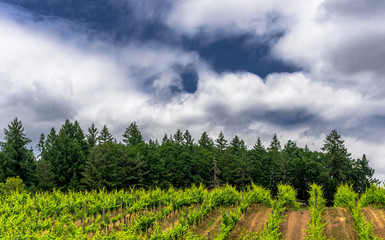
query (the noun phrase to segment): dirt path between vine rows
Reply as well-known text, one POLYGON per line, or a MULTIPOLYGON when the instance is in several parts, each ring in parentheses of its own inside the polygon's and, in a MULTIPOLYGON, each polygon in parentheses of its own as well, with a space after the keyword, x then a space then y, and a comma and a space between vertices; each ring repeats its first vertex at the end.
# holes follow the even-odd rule
POLYGON ((308 228, 308 223, 310 220, 310 210, 301 209, 296 211, 291 211, 289 210, 284 212, 283 215, 286 215, 285 218, 284 222, 280 225, 280 230, 285 239, 290 240, 305 240, 306 232, 308 228))
POLYGON ((372 207, 366 207, 368 208, 363 208, 362 210, 366 219, 372 222, 374 233, 376 236, 381 237, 385 236, 385 212, 383 209, 379 209, 372 207))
POLYGON ((263 205, 259 204, 256 204, 249 207, 246 212, 242 217, 237 223, 235 227, 230 234, 227 239, 240 239, 243 233, 250 232, 260 232, 264 227, 267 221, 268 217, 268 213, 271 213, 271 208, 269 208, 263 205))
POLYGON ((219 232, 219 228, 220 222, 222 218, 222 212, 233 211, 235 210, 235 207, 230 206, 228 207, 224 207, 218 208, 214 210, 207 214, 206 218, 200 223, 196 226, 192 226, 192 232, 196 235, 200 237, 207 237, 210 235, 211 239, 212 238, 219 232))
POLYGON ((343 208, 335 207, 337 208, 325 208, 325 221, 326 219, 325 233, 328 238, 338 240, 342 240, 357 239, 356 233, 354 229, 353 222, 354 221, 347 209, 343 208))

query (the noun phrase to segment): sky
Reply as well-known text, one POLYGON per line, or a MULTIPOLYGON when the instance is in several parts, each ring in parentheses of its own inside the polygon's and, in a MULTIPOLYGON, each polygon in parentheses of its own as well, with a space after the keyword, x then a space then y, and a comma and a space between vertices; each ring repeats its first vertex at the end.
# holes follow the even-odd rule
MULTIPOLYGON (((21 120, 27 134, 36 144, 41 133, 47 134, 52 126, 59 129, 66 119, 77 120, 85 131, 93 122, 100 130, 105 124, 118 140, 130 123, 136 121, 146 139, 161 139, 165 133, 174 134, 178 129, 189 130, 197 142, 204 130, 215 140, 221 130, 229 141, 237 134, 251 148, 259 136, 266 147, 276 133, 283 146, 289 139, 301 147, 308 145, 310 149, 319 151, 327 135, 334 129, 341 135, 353 158, 359 158, 365 153, 375 171, 375 178, 385 181, 385 66, 385 0, 236 0, 153 0, 149 1, 125 0, 0 0, 0 128, 5 128, 16 116, 21 120)), ((0 130, 0 140, 5 137, 0 130)))

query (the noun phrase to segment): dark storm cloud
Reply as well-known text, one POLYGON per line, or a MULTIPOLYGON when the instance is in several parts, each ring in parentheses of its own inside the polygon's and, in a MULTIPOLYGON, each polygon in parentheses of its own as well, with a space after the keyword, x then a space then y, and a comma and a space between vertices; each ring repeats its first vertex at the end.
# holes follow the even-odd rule
MULTIPOLYGON (((170 9, 177 2, 156 0, 151 2, 144 1, 123 0, 115 1, 106 0, 80 1, 55 1, 35 0, 31 1, 23 0, 14 1, 4 0, 9 3, 20 6, 39 16, 41 21, 48 21, 54 17, 79 23, 85 27, 80 31, 87 33, 90 38, 109 39, 116 44, 123 44, 130 41, 143 42, 154 41, 174 47, 179 47, 191 52, 196 52, 218 72, 231 71, 247 71, 257 74, 263 78, 273 72, 294 72, 300 69, 286 64, 270 55, 270 44, 280 38, 283 33, 278 32, 268 37, 256 37, 248 33, 237 33, 233 36, 223 35, 217 35, 213 36, 204 32, 192 37, 182 36, 176 31, 165 24, 165 19, 170 9)), ((272 25, 277 21, 278 15, 269 13, 268 22, 272 25)), ((177 89, 176 86, 169 86, 173 89, 177 89)))
POLYGON ((303 109, 294 109, 290 110, 285 109, 281 110, 267 111, 265 114, 265 121, 274 123, 275 124, 288 127, 308 124, 317 117, 312 114, 307 112, 307 110, 303 109))
POLYGON ((30 121, 47 122, 52 122, 61 121, 64 119, 72 119, 76 114, 76 110, 72 103, 67 99, 58 97, 45 90, 25 89, 14 94, 8 94, 5 104, 8 108, 23 108, 27 111, 31 113, 33 120, 30 121))
POLYGON ((346 44, 340 45, 333 50, 335 51, 331 53, 330 58, 329 64, 335 68, 348 74, 353 74, 363 72, 371 72, 383 77, 385 73, 385 69, 384 65, 385 59, 385 34, 381 33, 374 33, 370 35, 364 35, 356 37, 358 38, 346 40, 346 44))
POLYGON ((384 72, 381 65, 385 51, 380 42, 385 41, 382 17, 383 3, 378 1, 343 1, 273 0, 269 1, 193 0, 174 1, 98 0, 66 1, 60 0, 0 0, 0 74, 1 126, 6 126, 15 115, 20 118, 36 142, 41 132, 47 133, 52 126, 58 129, 65 119, 78 120, 85 130, 93 121, 99 128, 106 124, 118 139, 130 122, 137 121, 147 138, 161 138, 164 133, 173 134, 178 128, 191 130, 196 140, 204 130, 215 137, 222 129, 229 140, 237 133, 245 138, 250 147, 259 135, 269 142, 273 134, 282 134, 282 139, 300 141, 301 146, 312 143, 315 151, 323 144, 321 139, 334 128, 351 142, 358 142, 352 150, 361 155, 369 145, 369 153, 375 158, 382 173, 385 169, 379 164, 385 155, 385 151, 378 148, 385 140, 381 133, 384 128, 384 94, 375 99, 362 93, 369 85, 379 90, 384 72), (354 82, 357 73, 365 73, 360 86, 354 82), (367 83, 365 76, 377 75, 367 83))
POLYGON ((336 42, 330 48, 324 56, 328 58, 328 62, 331 67, 346 74, 353 74, 365 72, 382 76, 385 72, 382 62, 385 60, 385 48, 383 43, 385 39, 384 25, 385 21, 383 17, 385 13, 385 1, 377 0, 329 0, 324 2, 321 8, 321 22, 326 20, 327 23, 334 24, 337 28, 341 30, 341 34, 336 42))
POLYGON ((368 18, 378 17, 385 13, 385 1, 381 0, 328 0, 323 3, 323 10, 329 15, 334 15, 346 18, 347 17, 351 17, 355 18, 358 17, 364 20, 368 18))

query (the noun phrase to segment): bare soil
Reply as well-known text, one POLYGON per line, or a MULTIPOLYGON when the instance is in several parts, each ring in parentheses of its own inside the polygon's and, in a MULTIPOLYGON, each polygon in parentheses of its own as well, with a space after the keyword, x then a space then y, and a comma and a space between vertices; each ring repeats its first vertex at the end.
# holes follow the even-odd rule
MULTIPOLYGON (((160 221, 158 223, 160 226, 160 230, 161 228, 163 232, 165 232, 177 225, 179 223, 179 219, 182 215, 182 211, 183 213, 188 207, 184 206, 186 207, 182 207, 180 211, 176 210, 175 213, 173 211, 168 215, 160 221)), ((147 235, 148 238, 153 234, 154 230, 152 227, 148 232, 147 235)))
POLYGON ((284 239, 291 240, 305 240, 306 232, 308 228, 308 223, 310 220, 310 210, 301 209, 296 211, 291 211, 289 210, 284 212, 285 217, 285 221, 281 224, 280 230, 284 238, 284 239))
POLYGON ((193 226, 191 229, 194 234, 200 237, 207 237, 210 235, 211 239, 212 238, 217 234, 218 234, 220 225, 220 221, 222 217, 222 213, 226 211, 232 211, 236 208, 234 207, 231 206, 227 207, 222 207, 214 209, 214 210, 207 214, 206 218, 197 225, 193 226))
POLYGON ((384 209, 380 209, 372 207, 367 207, 369 208, 363 208, 362 210, 366 219, 369 221, 371 221, 373 225, 374 234, 379 237, 381 237, 385 236, 385 213, 384 209))
POLYGON ((343 208, 335 207, 337 208, 325 208, 325 218, 326 222, 325 233, 327 237, 331 239, 340 240, 357 239, 356 233, 354 229, 353 222, 354 221, 347 209, 343 208))
POLYGON ((268 213, 271 213, 271 208, 269 208, 263 205, 259 204, 254 204, 256 205, 252 205, 247 209, 246 214, 243 214, 242 217, 237 223, 235 227, 230 234, 227 239, 240 239, 240 236, 241 238, 243 232, 260 232, 264 227, 267 221, 268 217, 268 213))

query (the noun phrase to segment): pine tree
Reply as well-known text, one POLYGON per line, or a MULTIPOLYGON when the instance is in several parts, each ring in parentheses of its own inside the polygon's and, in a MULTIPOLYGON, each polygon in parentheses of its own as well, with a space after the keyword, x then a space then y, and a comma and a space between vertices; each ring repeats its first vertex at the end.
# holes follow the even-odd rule
POLYGON ((217 139, 215 140, 216 144, 216 148, 218 149, 219 153, 223 153, 225 150, 227 146, 227 141, 224 136, 223 132, 221 131, 219 134, 217 139))
POLYGON ((127 159, 128 159, 128 152, 126 146, 115 143, 107 142, 98 145, 91 149, 91 151, 86 161, 83 173, 82 174, 83 177, 80 183, 89 189, 98 189, 105 188, 108 190, 112 190, 116 188, 123 188, 127 187, 122 181, 125 173, 119 169, 119 164, 127 159))
POLYGON ((167 135, 168 134, 165 134, 162 139, 162 145, 169 141, 169 139, 167 135))
POLYGON ((19 176, 29 189, 35 186, 35 174, 36 164, 32 149, 28 148, 27 145, 31 143, 31 139, 26 136, 22 122, 15 118, 8 127, 8 129, 4 129, 5 141, 0 143, 2 151, 1 167, 3 170, 3 178, 14 177, 19 176))
POLYGON ((276 135, 274 135, 271 143, 268 149, 268 156, 269 162, 268 164, 270 168, 270 173, 269 182, 268 188, 274 191, 273 192, 277 191, 277 186, 282 180, 283 171, 281 161, 282 163, 281 145, 276 135))
POLYGON ((134 122, 130 124, 123 135, 123 142, 126 143, 127 146, 133 147, 141 143, 144 143, 144 140, 142 135, 136 123, 137 122, 134 122))
POLYGON ((226 160, 224 164, 227 165, 223 169, 223 177, 232 184, 236 185, 243 188, 250 182, 250 167, 248 167, 247 154, 247 148, 243 140, 236 135, 231 141, 229 146, 226 151, 226 160))
POLYGON ((269 169, 268 164, 266 161, 266 150, 263 145, 259 137, 258 136, 256 144, 252 147, 254 148, 250 151, 250 163, 249 167, 250 167, 252 181, 256 184, 262 185, 262 186, 266 187, 268 184, 266 180, 269 178, 269 169))
POLYGON ((72 123, 67 119, 57 135, 54 129, 52 129, 45 143, 45 151, 42 155, 42 158, 45 159, 51 163, 55 179, 56 187, 63 190, 70 188, 77 190, 79 189, 79 183, 81 179, 81 175, 88 152, 88 149, 84 134, 78 123, 72 123))
POLYGON ((344 140, 342 140, 340 135, 338 134, 336 130, 332 130, 332 132, 327 136, 321 149, 324 153, 324 160, 326 164, 326 168, 329 176, 325 188, 325 195, 330 205, 337 187, 342 183, 347 183, 351 182, 352 178, 352 165, 351 154, 349 153, 344 145, 344 140))
POLYGON ((111 143, 114 142, 114 138, 112 134, 109 131, 109 130, 106 125, 104 125, 100 133, 100 136, 98 138, 99 144, 101 144, 107 142, 111 143))
POLYGON ((200 146, 210 151, 212 151, 214 146, 214 142, 213 141, 208 135, 206 132, 202 132, 204 133, 202 134, 200 140, 198 142, 199 146, 200 146))
POLYGON ((37 148, 39 152, 40 152, 39 157, 41 157, 41 153, 43 152, 45 148, 44 145, 45 139, 45 135, 42 133, 40 136, 39 141, 37 145, 37 148))
POLYGON ((359 193, 364 193, 367 188, 371 186, 369 185, 373 183, 378 183, 378 180, 373 178, 374 170, 369 166, 369 162, 367 159, 365 154, 364 153, 361 159, 359 159, 355 160, 353 164, 354 190, 359 193))
POLYGON ((88 134, 86 136, 88 147, 89 149, 96 145, 97 144, 98 136, 98 131, 93 122, 91 126, 91 127, 88 128, 88 134))
POLYGON ((189 131, 187 129, 183 135, 183 145, 190 150, 193 148, 194 144, 194 140, 191 135, 189 131))
POLYGON ((180 129, 178 129, 176 133, 176 134, 173 135, 173 139, 176 144, 181 145, 182 145, 183 141, 183 135, 180 129))
POLYGON ((45 159, 42 159, 37 162, 36 177, 37 175, 37 185, 38 189, 45 191, 49 191, 53 189, 55 186, 55 176, 53 172, 52 165, 50 162, 45 159))
POLYGON ((279 140, 278 139, 276 133, 273 137, 272 141, 268 150, 271 152, 274 151, 278 152, 281 151, 281 145, 279 140))

